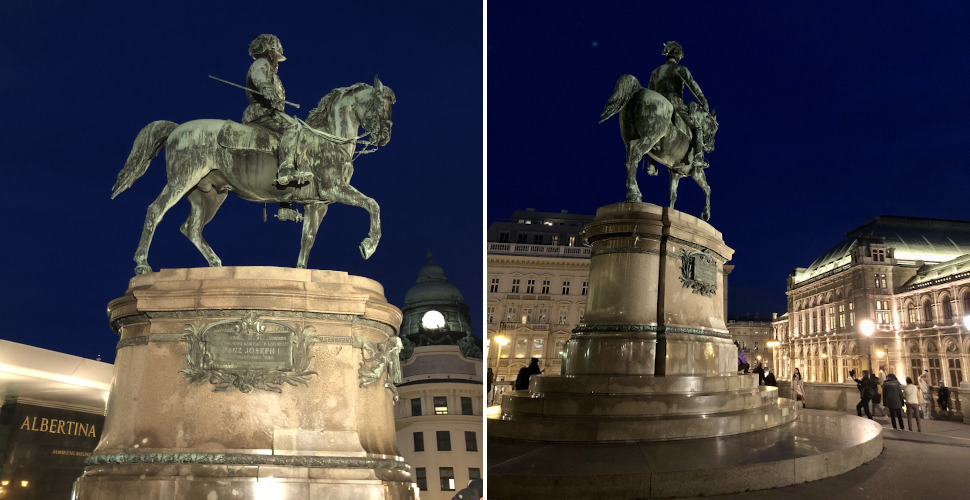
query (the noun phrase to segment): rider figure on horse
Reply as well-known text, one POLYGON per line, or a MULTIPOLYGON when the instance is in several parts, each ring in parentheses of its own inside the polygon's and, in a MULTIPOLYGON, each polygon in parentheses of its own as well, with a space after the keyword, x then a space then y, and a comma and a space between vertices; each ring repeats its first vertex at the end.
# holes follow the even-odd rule
MULTIPOLYGON (((673 106, 674 112, 682 118, 691 130, 693 138, 693 145, 694 155, 692 161, 692 168, 703 168, 709 165, 703 155, 703 138, 700 125, 691 116, 688 108, 683 99, 684 88, 685 84, 705 111, 709 112, 708 103, 699 86, 694 80, 688 68, 678 64, 684 55, 682 46, 674 41, 669 41, 664 46, 662 53, 666 58, 666 63, 652 71, 647 88, 662 94, 673 106)), ((648 157, 647 171, 649 175, 657 175, 657 171, 653 160, 648 157)))
POLYGON ((261 34, 250 44, 249 53, 254 60, 248 71, 246 79, 246 88, 253 90, 246 92, 249 103, 243 114, 242 122, 263 126, 281 135, 278 154, 278 172, 276 183, 281 186, 306 183, 312 178, 312 172, 296 170, 294 161, 295 147, 299 126, 296 120, 284 113, 285 93, 280 79, 277 74, 279 62, 286 60, 280 41, 275 35, 261 34))

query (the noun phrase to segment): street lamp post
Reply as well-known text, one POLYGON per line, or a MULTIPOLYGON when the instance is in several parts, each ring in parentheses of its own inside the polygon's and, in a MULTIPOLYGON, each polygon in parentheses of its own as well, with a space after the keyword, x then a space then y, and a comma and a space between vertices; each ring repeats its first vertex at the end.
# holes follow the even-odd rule
POLYGON ((870 376, 872 375, 871 352, 871 337, 875 329, 874 323, 871 320, 867 319, 860 322, 860 328, 862 332, 869 340, 867 347, 867 352, 869 368, 869 372, 870 376))

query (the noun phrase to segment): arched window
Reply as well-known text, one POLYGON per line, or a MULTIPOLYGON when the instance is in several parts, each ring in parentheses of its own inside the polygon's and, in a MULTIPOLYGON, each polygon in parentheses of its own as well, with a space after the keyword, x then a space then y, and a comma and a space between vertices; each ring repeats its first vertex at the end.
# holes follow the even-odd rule
POLYGON ((970 292, 965 292, 962 297, 963 315, 970 315, 970 292))
POLYGON ((945 320, 949 320, 953 318, 952 308, 951 301, 948 295, 943 295, 941 298, 941 306, 942 318, 945 320))
POLYGON ((932 303, 928 300, 923 301, 923 321, 927 323, 931 322, 933 319, 932 303))
POLYGON ((915 327, 917 323, 918 310, 914 302, 909 302, 907 310, 909 316, 907 316, 910 327, 915 327))

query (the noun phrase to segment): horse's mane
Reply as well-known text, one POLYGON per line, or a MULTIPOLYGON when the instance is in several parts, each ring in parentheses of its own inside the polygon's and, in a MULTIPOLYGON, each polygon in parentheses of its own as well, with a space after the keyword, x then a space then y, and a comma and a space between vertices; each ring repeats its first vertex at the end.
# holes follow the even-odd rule
POLYGON ((324 126, 333 115, 333 109, 337 101, 345 95, 359 91, 371 86, 364 83, 357 83, 349 87, 344 87, 336 88, 321 99, 318 104, 309 114, 306 123, 312 127, 322 129, 324 126))

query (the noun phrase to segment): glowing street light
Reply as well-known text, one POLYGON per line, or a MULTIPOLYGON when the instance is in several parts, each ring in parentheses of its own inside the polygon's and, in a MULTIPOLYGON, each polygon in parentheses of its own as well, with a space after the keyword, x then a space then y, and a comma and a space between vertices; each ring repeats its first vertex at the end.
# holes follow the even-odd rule
POLYGON ((498 344, 498 349, 496 359, 495 371, 497 372, 499 367, 501 351, 503 346, 509 344, 510 340, 503 336, 497 336, 492 339, 498 344))
POLYGON ((860 322, 860 327, 861 331, 869 340, 867 348, 867 353, 869 364, 869 371, 870 375, 872 374, 871 353, 871 337, 875 329, 875 325, 870 319, 866 319, 860 322))

